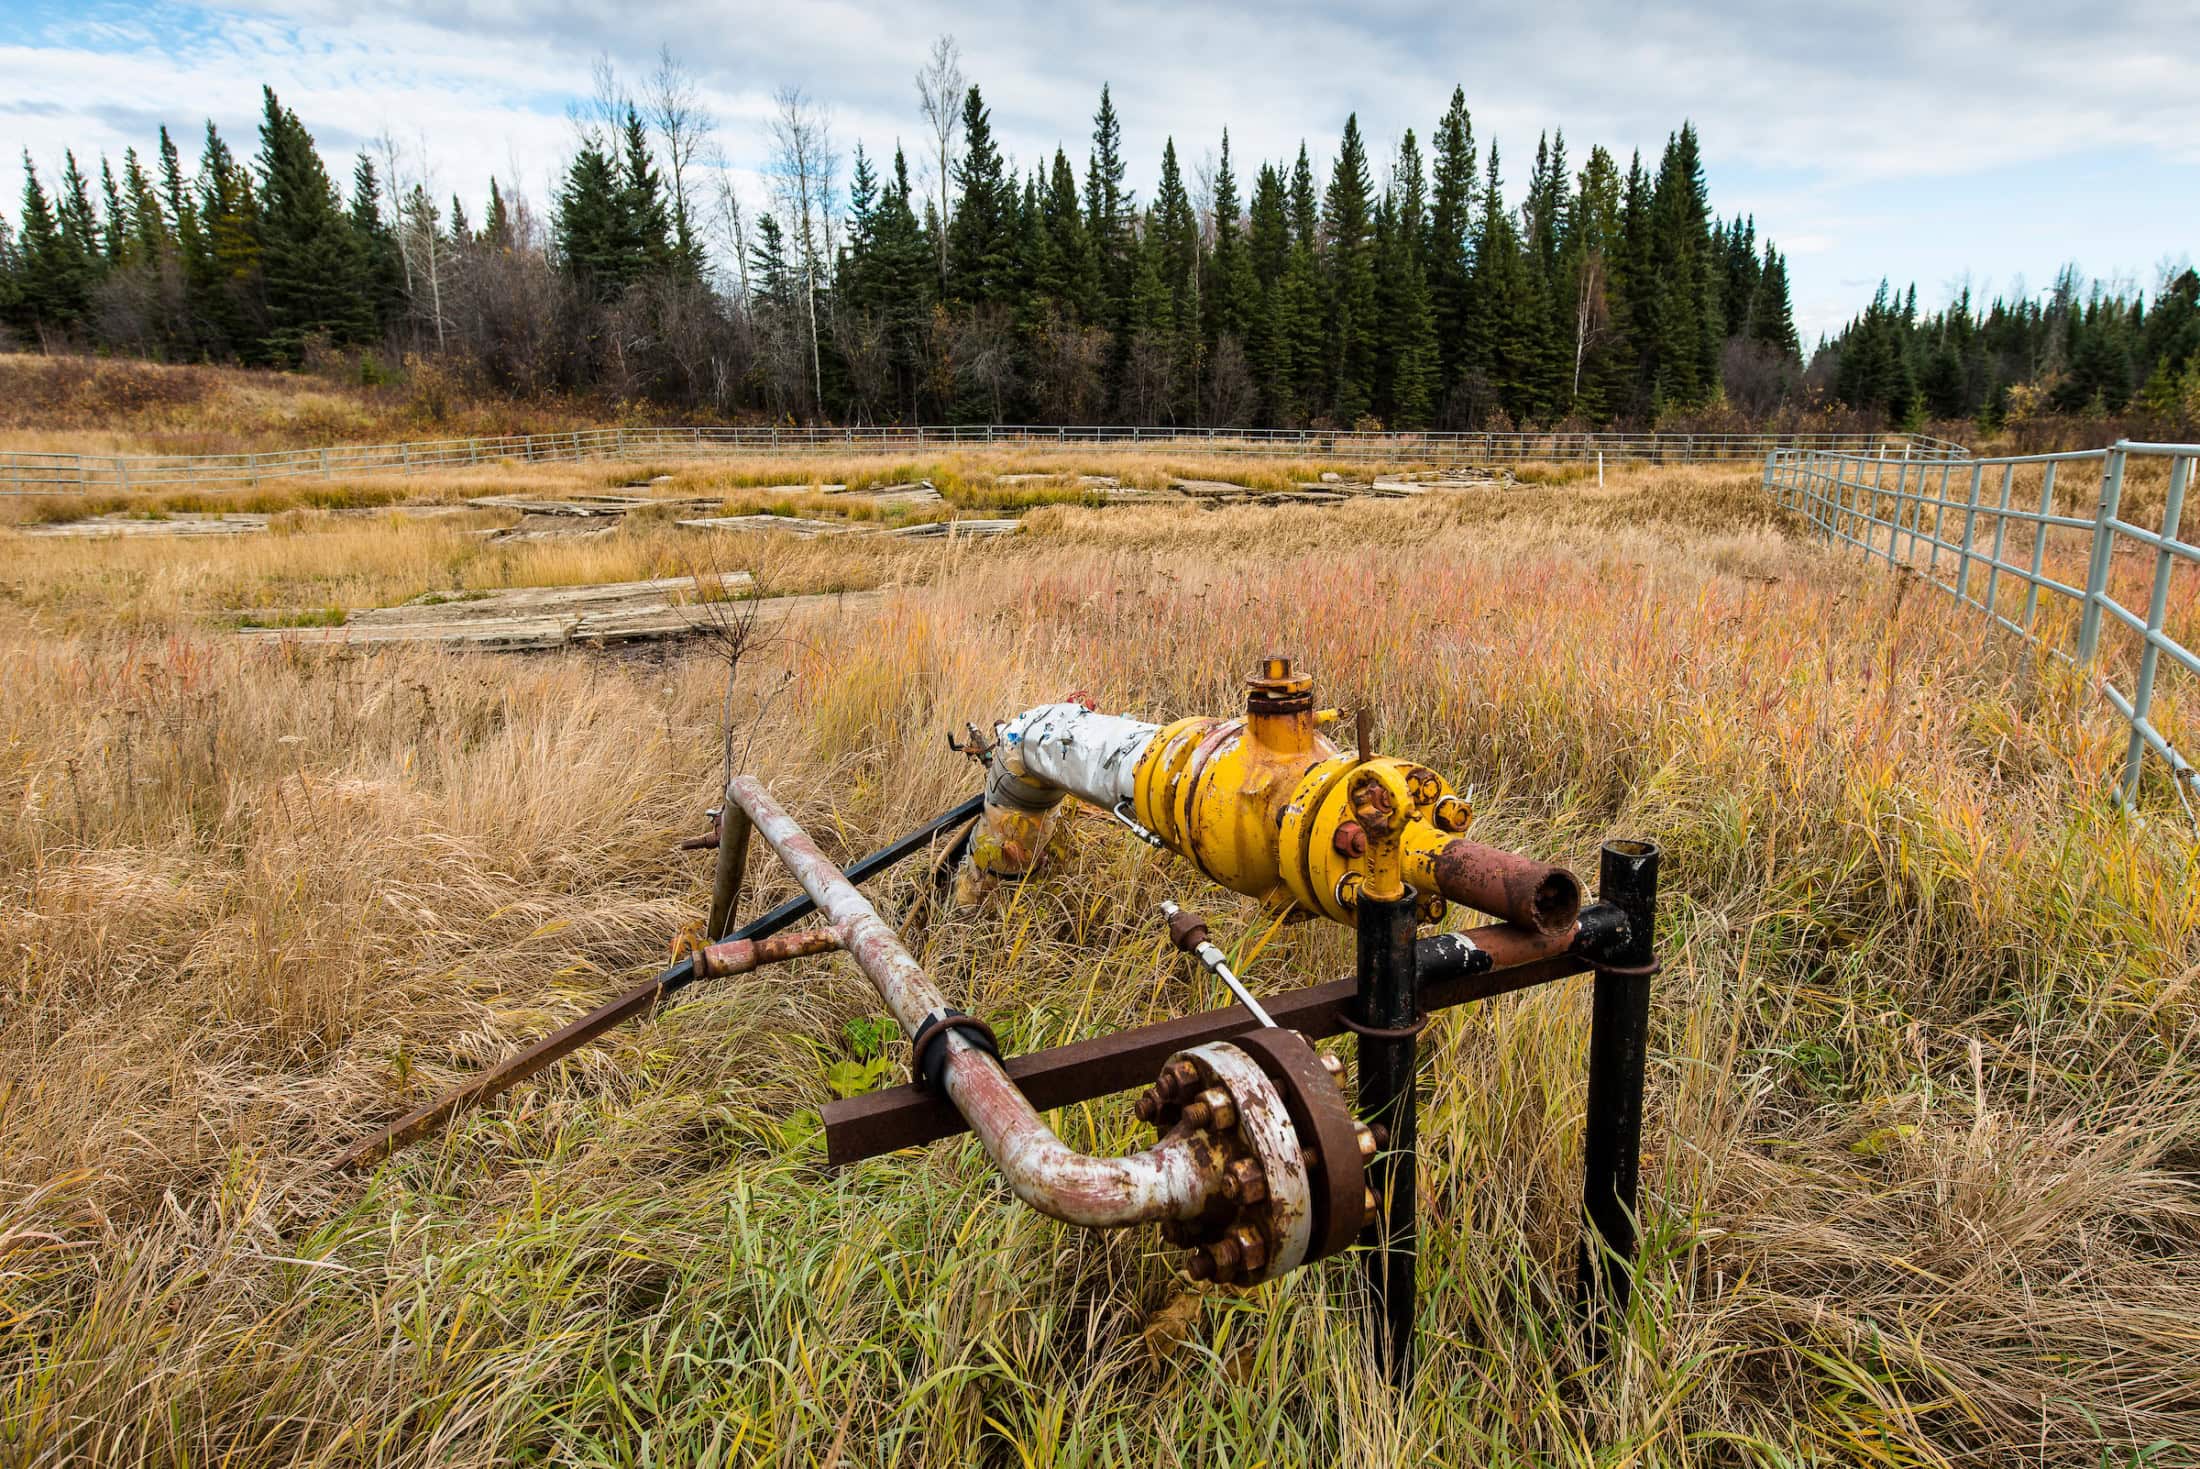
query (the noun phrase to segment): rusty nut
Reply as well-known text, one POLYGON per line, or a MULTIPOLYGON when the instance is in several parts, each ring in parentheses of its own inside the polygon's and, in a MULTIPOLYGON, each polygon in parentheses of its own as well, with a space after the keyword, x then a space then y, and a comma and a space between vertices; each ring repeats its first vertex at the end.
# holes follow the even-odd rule
POLYGON ((1379 1214, 1379 1203, 1377 1197, 1372 1188, 1366 1188, 1364 1192, 1363 1206, 1364 1210, 1364 1227, 1375 1223, 1379 1214))
POLYGON ((1195 1247, 1185 1252, 1180 1261, 1180 1270, 1190 1280, 1203 1282, 1214 1278, 1216 1271, 1215 1261, 1204 1247, 1195 1247))
POLYGON ((1379 1150, 1373 1131, 1365 1125, 1355 1124, 1355 1130, 1358 1149, 1363 1160, 1373 1158, 1379 1150))
POLYGON ((1332 848, 1338 855, 1348 858, 1356 858, 1365 854, 1368 847, 1367 835, 1364 829, 1355 821, 1344 821, 1336 827, 1332 836, 1332 848))
POLYGON ((1320 1053, 1320 1062, 1326 1072, 1334 1079, 1341 1079, 1344 1071, 1344 1063, 1340 1057, 1332 1053, 1320 1053))
POLYGON ((1157 1081, 1155 1088, 1163 1102, 1173 1103, 1178 1102, 1198 1085, 1199 1077, 1197 1070, 1190 1062, 1179 1059, 1170 1062, 1164 1069, 1157 1081))
POLYGON ((1456 795, 1446 795, 1437 801, 1432 817, 1432 823, 1442 831, 1455 834, 1465 831, 1470 821, 1471 809, 1467 802, 1456 795))
POLYGON ((1227 1169, 1220 1183, 1225 1197, 1242 1206, 1260 1202, 1267 1194, 1265 1176, 1258 1162, 1250 1158, 1238 1159, 1227 1169))
POLYGON ((1238 1226, 1227 1238, 1235 1242, 1240 1263, 1247 1275, 1258 1274, 1267 1261, 1267 1249, 1266 1242, 1257 1231, 1248 1226, 1238 1226))
POLYGON ((1242 1259, 1242 1254, 1238 1240, 1226 1234, 1223 1238, 1204 1247, 1201 1253, 1207 1258, 1212 1275, 1219 1279, 1226 1279, 1237 1271, 1242 1259))
POLYGON ((1196 1103, 1204 1104, 1208 1113, 1208 1125, 1219 1131, 1226 1131, 1236 1126, 1237 1116, 1234 1101, 1228 1092, 1218 1086, 1201 1092, 1196 1103))
POLYGON ((1135 1112, 1140 1121, 1150 1124, 1156 1123, 1165 1107, 1157 1089, 1149 1088, 1138 1096, 1135 1105, 1135 1112))
POLYGON ((1347 872, 1339 879, 1335 891, 1335 896, 1339 906, 1348 909, 1356 908, 1358 897, 1364 885, 1363 874, 1356 872, 1347 872))

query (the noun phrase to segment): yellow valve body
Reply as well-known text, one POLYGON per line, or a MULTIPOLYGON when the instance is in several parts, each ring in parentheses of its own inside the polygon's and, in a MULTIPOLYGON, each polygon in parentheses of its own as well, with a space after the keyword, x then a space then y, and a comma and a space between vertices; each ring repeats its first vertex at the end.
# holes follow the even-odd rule
POLYGON ((1133 807, 1140 822, 1219 885, 1262 900, 1273 911, 1292 909, 1353 925, 1357 891, 1394 888, 1401 875, 1440 910, 1432 861, 1465 825, 1465 808, 1437 773, 1406 761, 1345 755, 1317 732, 1309 679, 1289 677, 1287 664, 1280 675, 1254 679, 1248 715, 1237 719, 1188 718, 1164 727, 1149 744, 1137 767, 1133 807), (1365 821, 1354 807, 1355 792, 1374 802, 1365 821))

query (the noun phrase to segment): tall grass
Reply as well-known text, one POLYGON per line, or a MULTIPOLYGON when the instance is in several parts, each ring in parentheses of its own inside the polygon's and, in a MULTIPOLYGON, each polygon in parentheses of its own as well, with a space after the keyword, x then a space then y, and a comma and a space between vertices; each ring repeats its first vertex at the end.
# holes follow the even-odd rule
MULTIPOLYGON (((200 549, 192 576, 135 564, 98 596, 80 547, 23 542, 0 615, 0 800, 0 1433, 9 1462, 1385 1464, 2175 1464, 2200 1449, 2200 1075, 2190 1053, 2200 972, 2200 849, 2154 791, 2142 822, 2106 803, 2123 738, 2070 679, 1924 593, 1801 542, 1745 476, 1703 472, 1325 510, 1049 507, 1017 544, 943 548, 880 606, 800 624, 744 664, 734 703, 739 751, 830 850, 853 854, 951 803, 976 779, 938 735, 1077 688, 1147 717, 1232 708, 1256 654, 1289 649, 1335 701, 1372 706, 1383 742, 1473 787, 1476 835, 1592 870, 1600 839, 1648 835, 1666 849, 1639 1305, 1611 1365, 1583 1361, 1563 1298, 1575 1239, 1586 1004, 1577 984, 1443 1014, 1426 1036, 1420 1387, 1400 1404, 1370 1380, 1348 1261, 1245 1295, 1181 1287, 1147 1234, 1083 1234, 1016 1207, 967 1141, 825 1173, 795 1114, 818 1105, 877 1000, 838 957, 703 989, 358 1182, 322 1171, 345 1142, 651 969, 706 900, 706 864, 677 854, 717 779, 720 669, 707 654, 639 661, 250 648, 201 630, 194 609, 269 580, 416 577, 440 552, 413 527, 378 525, 200 549)), ((1093 820, 1074 823, 1053 875, 968 915, 922 909, 910 872, 876 886, 946 990, 1022 1050, 1218 1002, 1184 979, 1151 918, 1174 895, 1233 938, 1258 932, 1254 911, 1093 820)), ((1318 923, 1290 929, 1250 967, 1260 988, 1343 973, 1349 936, 1318 923)), ((1141 1133, 1120 1098, 1058 1115, 1078 1146, 1135 1147, 1141 1133)), ((769 549, 789 559, 899 554, 839 538, 769 549)), ((756 904, 792 890, 766 861, 756 904)))

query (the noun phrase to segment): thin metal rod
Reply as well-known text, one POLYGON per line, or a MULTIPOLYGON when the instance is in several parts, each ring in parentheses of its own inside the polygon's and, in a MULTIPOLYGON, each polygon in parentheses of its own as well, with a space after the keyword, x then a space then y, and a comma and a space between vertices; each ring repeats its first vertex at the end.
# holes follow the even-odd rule
MULTIPOLYGON (((700 964, 693 956, 682 958, 656 975, 415 1111, 348 1152, 335 1167, 346 1170, 376 1160, 446 1124, 461 1111, 479 1106, 630 1018, 649 1012, 655 1005, 700 979, 739 971, 716 964, 706 955, 700 964)), ((982 795, 968 800, 850 867, 850 880, 861 881, 921 850, 944 831, 974 819, 984 801, 982 795)), ((712 946, 730 952, 743 943, 762 943, 815 911, 815 901, 805 894, 783 903, 712 946)), ((761 963, 798 955, 795 951, 779 954, 767 949, 761 963)))
POLYGON ((1616 840, 1601 849, 1600 895, 1627 914, 1625 937, 1598 972, 1593 993, 1584 1144, 1584 1234, 1578 1258, 1578 1293, 1592 1356, 1603 1354, 1606 1328, 1616 1330, 1624 1323, 1631 1298, 1638 1238, 1637 1207, 1647 1053, 1649 998, 1654 959, 1653 935, 1659 853, 1654 843, 1616 840))
POLYGON ((1416 1038, 1411 1031, 1420 1019, 1415 931, 1417 898, 1409 887, 1399 899, 1381 900, 1362 894, 1356 910, 1359 1020, 1366 1027, 1402 1033, 1385 1038, 1362 1034, 1357 1041, 1359 1098, 1363 1120, 1387 1129, 1387 1138, 1367 1167, 1368 1186, 1377 1197, 1377 1218, 1363 1234, 1366 1280, 1372 1297, 1370 1324, 1376 1356, 1389 1383, 1403 1390, 1413 1376, 1413 1333, 1416 1310, 1417 1223, 1416 1216, 1417 1164, 1416 1038))
MULTIPOLYGON (((1233 996, 1253 1015, 1262 1027, 1273 1028, 1277 1024, 1231 968, 1221 950, 1210 941, 1202 939, 1192 950, 1194 957, 1211 973, 1220 979, 1233 996)), ((1161 907, 1164 918, 1173 919, 1184 910, 1172 900, 1165 900, 1161 907)))

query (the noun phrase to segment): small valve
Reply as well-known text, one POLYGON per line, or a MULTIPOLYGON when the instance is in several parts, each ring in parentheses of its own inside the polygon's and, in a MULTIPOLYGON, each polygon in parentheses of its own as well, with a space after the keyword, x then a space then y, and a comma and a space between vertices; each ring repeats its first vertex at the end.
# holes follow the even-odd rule
POLYGON ((989 767, 997 741, 982 733, 973 722, 965 722, 966 740, 959 742, 951 729, 945 737, 949 748, 980 765, 989 767))
POLYGON ((1175 946, 1193 956, 1225 985, 1233 995, 1264 1027, 1272 1028, 1277 1025, 1230 967, 1224 954, 1209 940, 1206 926, 1200 918, 1183 910, 1173 901, 1164 901, 1160 908, 1168 924, 1169 935, 1175 946))

